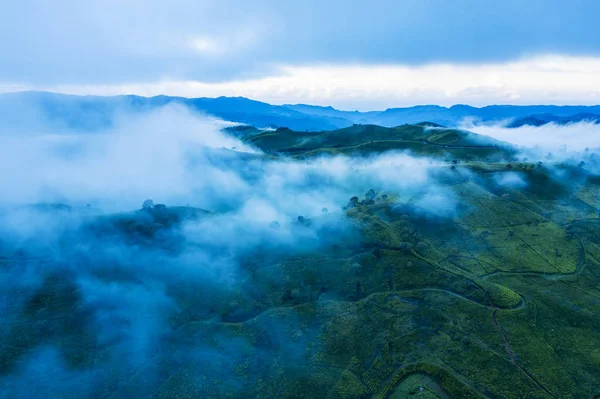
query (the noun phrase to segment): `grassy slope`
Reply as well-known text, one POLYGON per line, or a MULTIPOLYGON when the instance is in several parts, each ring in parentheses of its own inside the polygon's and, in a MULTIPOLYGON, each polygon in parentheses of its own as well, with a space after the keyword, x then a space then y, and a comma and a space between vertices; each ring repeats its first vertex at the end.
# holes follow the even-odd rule
MULTIPOLYGON (((566 188, 543 167, 523 170, 531 184, 520 190, 498 187, 491 174, 510 172, 494 164, 481 163, 456 168, 456 179, 439 180, 457 195, 464 211, 449 220, 425 220, 411 205, 411 199, 396 197, 333 213, 347 219, 358 233, 359 240, 338 236, 328 237, 334 244, 309 253, 289 253, 267 257, 262 254, 241 264, 246 276, 225 296, 198 295, 205 289, 200 282, 188 281, 184 287, 167 288, 181 311, 171 322, 171 336, 164 351, 177 353, 177 340, 200 346, 209 342, 226 355, 210 358, 212 375, 194 361, 167 363, 155 391, 156 397, 305 397, 324 398, 407 397, 452 398, 590 398, 600 394, 600 285, 600 220, 594 207, 600 185, 586 178, 566 188), (235 376, 223 376, 218 370, 229 368, 232 361, 236 364, 235 376), (235 379, 235 390, 229 385, 228 378, 235 379), (277 351, 283 341, 286 351, 277 351)), ((0 351, 0 363, 9 368, 20 354, 43 340, 57 340, 65 349, 67 362, 74 367, 85 367, 103 354, 78 327, 85 321, 71 287, 51 275, 20 316, 31 323, 19 323, 0 351), (56 333, 49 338, 33 326, 41 307, 56 333), (74 314, 72 328, 54 321, 74 314)), ((308 155, 325 151, 340 152, 354 144, 372 152, 362 137, 392 143, 385 148, 429 149, 440 148, 420 141, 420 147, 408 147, 410 141, 429 140, 441 143, 472 143, 472 136, 456 131, 442 132, 411 125, 390 129, 360 125, 331 133, 310 134, 286 131, 261 133, 249 139, 256 145, 272 151, 296 148, 308 155)), ((151 239, 156 231, 177 226, 182 221, 211 215, 189 208, 169 208, 167 214, 132 214, 101 217, 92 226, 97 234, 120 232, 133 238, 151 239)), ((118 382, 121 393, 138 382, 134 373, 118 382)), ((312 218, 316 225, 327 224, 331 215, 312 218)))
POLYGON ((297 132, 286 129, 281 129, 252 136, 248 141, 268 153, 274 153, 285 154, 297 157, 303 157, 327 154, 365 154, 380 153, 391 150, 406 150, 417 155, 423 155, 455 158, 464 160, 469 159, 496 159, 509 158, 513 152, 507 144, 480 136, 467 131, 430 126, 430 124, 420 124, 416 125, 404 125, 392 128, 388 128, 374 125, 356 125, 342 129, 324 132, 297 132))

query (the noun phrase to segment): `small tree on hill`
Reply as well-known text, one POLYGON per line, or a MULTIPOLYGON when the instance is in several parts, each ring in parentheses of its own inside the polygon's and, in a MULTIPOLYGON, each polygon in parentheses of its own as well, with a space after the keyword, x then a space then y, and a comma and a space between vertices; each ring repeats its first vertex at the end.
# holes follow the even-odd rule
POLYGON ((152 199, 148 199, 144 201, 142 205, 142 209, 150 209, 154 208, 154 203, 152 199))

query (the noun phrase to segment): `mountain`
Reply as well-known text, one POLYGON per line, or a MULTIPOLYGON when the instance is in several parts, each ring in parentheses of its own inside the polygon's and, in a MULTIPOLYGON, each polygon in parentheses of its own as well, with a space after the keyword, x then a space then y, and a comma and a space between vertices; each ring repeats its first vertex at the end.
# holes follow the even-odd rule
POLYGON ((372 122, 376 116, 382 112, 380 111, 370 111, 366 112, 352 111, 344 111, 338 110, 330 106, 326 107, 302 104, 291 105, 287 104, 284 107, 307 114, 319 116, 344 119, 352 123, 367 124, 372 122))
POLYGON ((588 113, 579 113, 574 115, 561 117, 553 114, 538 114, 516 119, 507 126, 513 128, 524 126, 542 126, 551 123, 562 125, 581 122, 600 123, 600 115, 588 113))
POLYGON ((105 97, 97 96, 79 96, 42 92, 19 92, 0 95, 0 128, 16 130, 42 129, 57 131, 69 130, 92 131, 101 130, 112 126, 119 115, 138 114, 169 105, 182 105, 193 111, 226 120, 261 127, 274 127, 287 126, 299 130, 319 130, 334 129, 350 125, 350 121, 339 118, 307 114, 286 107, 273 105, 240 97, 198 98, 189 98, 165 96, 147 97, 129 95, 105 97))
POLYGON ((384 111, 377 115, 373 123, 385 126, 394 126, 406 123, 416 123, 424 121, 429 121, 447 126, 455 126, 460 121, 455 118, 453 118, 448 108, 435 105, 425 105, 406 108, 392 108, 384 111))
POLYGON ((466 105, 455 105, 451 107, 428 105, 363 112, 338 110, 334 108, 302 104, 274 105, 241 97, 192 98, 165 96, 145 97, 133 95, 109 96, 80 96, 43 92, 17 92, 0 95, 0 129, 15 131, 42 129, 54 131, 74 130, 81 131, 96 131, 111 127, 119 116, 146 112, 168 105, 177 104, 199 113, 260 128, 271 128, 286 127, 298 131, 323 131, 349 127, 355 124, 373 124, 389 127, 426 121, 454 128, 467 118, 483 123, 513 121, 512 128, 530 123, 539 125, 545 121, 557 121, 561 123, 600 118, 600 106, 563 106, 541 105, 526 106, 494 105, 479 108, 466 105))

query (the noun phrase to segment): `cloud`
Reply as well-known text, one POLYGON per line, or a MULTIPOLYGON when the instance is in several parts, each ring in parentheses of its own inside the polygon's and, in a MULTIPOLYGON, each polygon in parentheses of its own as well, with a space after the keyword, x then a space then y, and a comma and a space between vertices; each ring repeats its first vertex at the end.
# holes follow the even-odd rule
POLYGON ((200 54, 216 57, 220 56, 222 57, 234 55, 240 52, 245 52, 257 46, 266 35, 266 33, 264 25, 249 21, 245 21, 245 23, 219 35, 207 36, 194 36, 190 41, 192 48, 200 54))
MULTIPOLYGON (((122 116, 116 127, 97 134, 82 135, 74 132, 66 134, 48 134, 36 131, 14 134, 4 134, 0 136, 0 168, 11 173, 3 173, 0 182, 10 193, 2 198, 2 203, 35 203, 43 199, 56 202, 65 199, 75 204, 89 203, 100 199, 109 200, 115 205, 133 207, 143 198, 154 195, 172 201, 184 196, 208 181, 207 177, 192 175, 187 163, 196 161, 192 153, 198 149, 201 157, 204 150, 236 147, 241 151, 255 151, 238 141, 221 133, 218 128, 224 126, 221 122, 194 117, 186 109, 169 107, 150 114, 122 116), (126 198, 136 198, 135 202, 126 198)), ((105 201, 104 206, 115 207, 105 201)))
MULTIPOLYGON (((560 54, 578 56, 598 56, 594 18, 600 6, 592 0, 575 1, 567 10, 559 1, 502 2, 462 0, 451 4, 438 0, 432 2, 379 0, 369 4, 348 4, 340 0, 321 2, 317 10, 311 2, 290 3, 271 0, 260 0, 249 3, 237 0, 207 1, 175 0, 167 6, 158 1, 88 1, 85 6, 62 0, 49 3, 27 0, 4 6, 0 25, 0 53, 4 54, 0 70, 0 81, 39 87, 73 84, 114 85, 153 82, 166 79, 177 82, 228 82, 272 76, 279 66, 340 65, 472 65, 498 63, 541 54, 560 54), (576 24, 563 24, 566 19, 577 20, 576 24)), ((553 80, 553 85, 560 85, 561 80, 553 80)))
POLYGON ((218 211, 239 210, 260 221, 273 216, 292 218, 304 214, 318 214, 323 207, 334 208, 343 206, 355 190, 361 193, 372 187, 391 190, 406 190, 426 184, 432 164, 426 159, 418 159, 405 154, 390 154, 371 158, 325 157, 303 162, 282 160, 274 161, 264 157, 255 149, 219 131, 227 123, 197 116, 180 107, 165 107, 149 113, 120 115, 114 125, 97 132, 82 134, 76 131, 68 131, 64 134, 46 133, 37 129, 3 133, 0 137, 0 167, 10 173, 1 174, 0 184, 8 189, 0 201, 5 205, 42 202, 64 202, 82 207, 87 204, 113 211, 139 208, 143 200, 147 198, 173 205, 191 205, 218 211))
POLYGON ((192 40, 191 43, 192 47, 197 51, 201 53, 215 53, 219 51, 219 45, 216 41, 209 38, 197 37, 192 40))
MULTIPOLYGON (((269 266, 308 254, 331 254, 332 246, 344 241, 357 246, 361 241, 358 229, 342 209, 353 195, 362 197, 368 189, 397 195, 403 213, 412 209, 429 217, 452 217, 457 204, 448 189, 437 185, 431 175, 450 171, 432 160, 393 152, 371 157, 323 157, 305 161, 271 158, 220 132, 224 122, 211 120, 174 106, 142 114, 122 114, 116 124, 94 133, 48 133, 37 129, 0 132, 2 173, 0 183, 5 189, 0 214, 0 255, 4 272, 0 287, 0 306, 5 322, 0 325, 0 389, 15 398, 54 396, 68 388, 89 396, 150 396, 175 373, 194 369, 194 386, 204 390, 211 379, 226 380, 216 388, 220 395, 256 389, 255 381, 277 371, 294 375, 306 372, 305 363, 319 346, 314 344, 322 331, 302 318, 302 312, 269 311, 280 299, 257 280, 269 266), (209 214, 170 228, 159 228, 160 223, 143 211, 133 213, 147 197, 167 204, 167 209, 187 204, 215 211, 209 214), (238 377, 239 364, 248 365, 248 379, 238 377), (65 205, 24 205, 33 202, 59 202, 65 205), (155 233, 153 240, 146 239, 148 231, 155 233)), ((275 274, 267 277, 277 289, 293 284, 275 274)))
POLYGON ((560 125, 551 123, 537 127, 533 126, 523 126, 516 128, 508 128, 504 125, 479 125, 470 123, 462 126, 476 133, 492 137, 516 145, 547 152, 563 152, 582 151, 587 148, 592 149, 596 149, 600 148, 600 125, 589 122, 581 122, 564 125, 560 125))
MULTIPOLYGON (((62 93, 109 95, 132 93, 148 96, 164 94, 191 97, 245 96, 275 104, 306 103, 349 109, 369 110, 420 104, 451 105, 464 102, 471 105, 506 104, 597 104, 600 100, 600 58, 549 55, 522 58, 506 62, 432 63, 421 65, 400 64, 334 63, 319 63, 303 65, 285 64, 276 64, 266 77, 245 76, 223 82, 210 82, 198 80, 179 80, 168 78, 157 81, 135 82, 131 81, 113 85, 50 85, 33 87, 62 93), (548 81, 556 82, 549 88, 548 81)), ((204 51, 217 53, 221 50, 217 42, 202 38, 200 44, 204 51)))
POLYGON ((499 186, 518 189, 526 187, 528 184, 523 175, 523 174, 516 172, 505 172, 499 173, 494 175, 494 179, 499 186))
POLYGON ((447 218, 455 215, 459 201, 455 194, 448 190, 443 190, 438 187, 434 187, 421 195, 413 202, 418 208, 420 213, 424 214, 426 216, 430 216, 447 218))

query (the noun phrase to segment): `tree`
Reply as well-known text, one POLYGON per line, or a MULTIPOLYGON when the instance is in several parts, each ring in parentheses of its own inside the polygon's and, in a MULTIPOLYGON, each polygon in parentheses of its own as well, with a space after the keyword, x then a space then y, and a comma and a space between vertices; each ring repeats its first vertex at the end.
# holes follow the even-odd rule
POLYGON ((150 209, 154 208, 154 204, 152 199, 148 199, 143 202, 142 209, 150 209))

